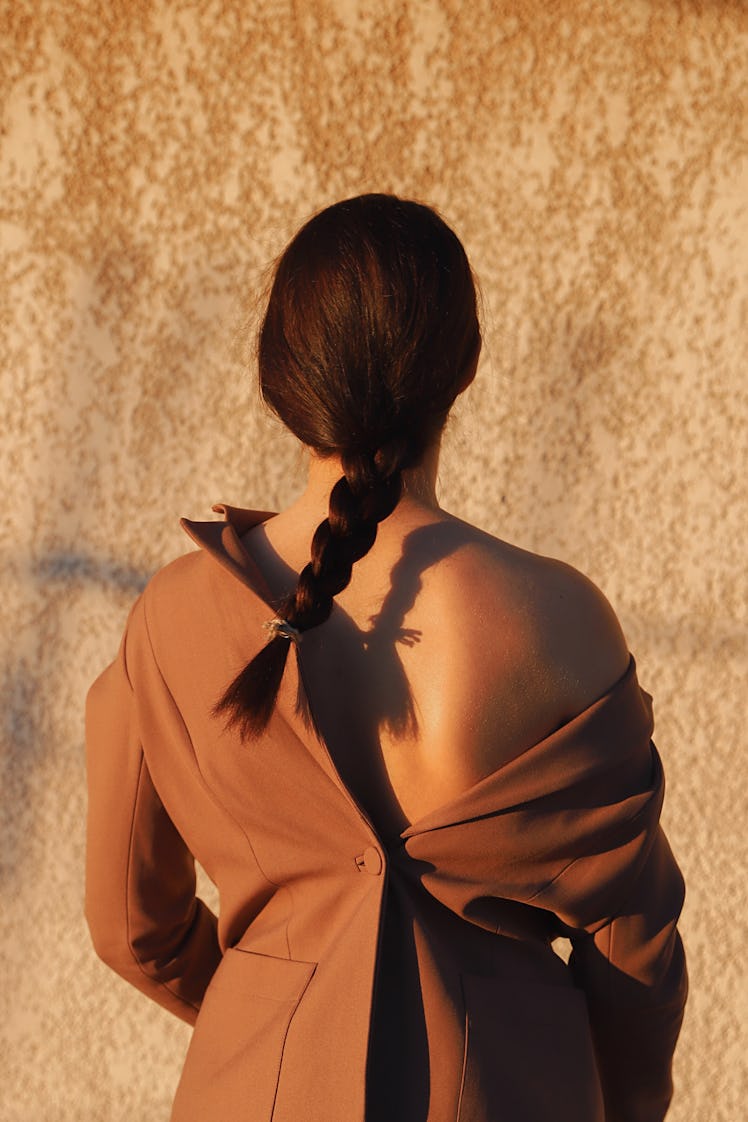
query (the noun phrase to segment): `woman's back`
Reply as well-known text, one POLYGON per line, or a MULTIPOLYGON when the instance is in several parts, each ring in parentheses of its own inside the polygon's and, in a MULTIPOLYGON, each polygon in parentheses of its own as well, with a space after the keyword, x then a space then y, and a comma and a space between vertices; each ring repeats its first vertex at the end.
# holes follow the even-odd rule
MULTIPOLYGON (((306 635, 300 652, 305 680, 319 727, 346 784, 385 836, 391 836, 453 798, 560 727, 604 694, 626 671, 630 657, 614 613, 598 589, 569 565, 513 547, 440 509, 405 497, 379 530, 374 546, 355 566, 350 584, 336 598, 336 606, 324 628, 306 635)), ((242 539, 275 596, 282 597, 292 590, 308 556, 308 543, 320 517, 299 504, 250 530, 242 539)))
MULTIPOLYGON (((675 925, 683 883, 658 825, 663 773, 650 742, 651 712, 631 664, 615 687, 551 735, 524 731, 531 745, 484 753, 492 677, 466 655, 462 619, 471 597, 490 589, 489 609, 508 624, 528 616, 532 588, 508 610, 495 587, 518 587, 524 567, 474 561, 476 531, 451 519, 416 521, 386 564, 387 538, 377 553, 385 585, 377 598, 351 596, 324 624, 306 633, 291 659, 267 731, 250 745, 210 714, 210 702, 238 659, 256 649, 284 567, 259 545, 258 514, 227 511, 227 521, 186 526, 201 548, 157 573, 132 611, 118 659, 93 686, 88 703, 89 835, 87 914, 100 955, 146 993, 196 1025, 174 1107, 173 1122, 197 1122, 207 1117, 320 1122, 493 1122, 502 1110, 516 1122, 603 1122, 601 1087, 609 1101, 652 1101, 650 1113, 620 1115, 649 1121, 661 1117, 669 1095, 669 1060, 682 1009, 685 977, 675 925), (392 652, 404 627, 409 656, 434 632, 455 645, 460 673, 439 657, 400 676, 392 652), (193 853, 219 887, 219 922, 194 898, 193 853), (560 933, 572 938, 575 965, 569 971, 550 945, 560 933), (304 700, 321 729, 321 746, 306 722, 304 700), (402 559, 414 537, 419 549, 407 566, 402 559), (379 761, 379 783, 361 763, 379 761)), ((504 686, 497 704, 511 710, 513 688, 504 686)))

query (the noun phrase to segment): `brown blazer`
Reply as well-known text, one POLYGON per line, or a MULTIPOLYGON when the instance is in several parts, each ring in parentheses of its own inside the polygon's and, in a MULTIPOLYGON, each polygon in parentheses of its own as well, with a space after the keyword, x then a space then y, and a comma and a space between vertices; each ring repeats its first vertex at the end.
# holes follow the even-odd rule
POLYGON ((174 1103, 171 1122, 642 1122, 662 1120, 671 1095, 670 1066, 686 995, 684 955, 675 924, 683 901, 683 882, 659 823, 664 772, 653 744, 651 698, 637 684, 634 662, 610 692, 544 740, 394 837, 383 837, 345 786, 327 745, 310 732, 303 710, 316 704, 305 691, 305 644, 289 657, 275 714, 263 738, 246 747, 209 714, 213 702, 266 636, 260 624, 275 612, 266 584, 238 536, 268 513, 221 508, 227 521, 183 524, 200 547, 157 573, 131 611, 118 656, 91 687, 87 703, 88 828, 86 914, 96 952, 118 973, 195 1028, 174 1103), (221 892, 218 919, 195 895, 195 857, 221 892), (550 946, 560 934, 572 939, 573 953, 568 967, 550 946))

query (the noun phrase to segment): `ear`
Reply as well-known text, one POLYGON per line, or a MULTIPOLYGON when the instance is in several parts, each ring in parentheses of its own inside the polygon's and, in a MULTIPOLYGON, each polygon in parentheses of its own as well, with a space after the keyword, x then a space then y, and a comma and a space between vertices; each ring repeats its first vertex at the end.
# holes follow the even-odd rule
POLYGON ((460 384, 458 391, 458 395, 465 391, 475 378, 479 361, 481 348, 479 346, 475 359, 468 368, 464 377, 460 384))

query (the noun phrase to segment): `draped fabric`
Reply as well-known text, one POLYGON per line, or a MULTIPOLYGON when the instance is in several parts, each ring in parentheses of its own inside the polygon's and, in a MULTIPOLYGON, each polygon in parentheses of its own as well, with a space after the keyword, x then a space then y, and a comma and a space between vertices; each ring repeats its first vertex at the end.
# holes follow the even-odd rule
POLYGON ((659 823, 664 787, 662 764, 654 746, 651 698, 639 686, 634 662, 606 695, 529 750, 395 836, 383 837, 341 779, 330 747, 305 726, 298 713, 319 701, 306 692, 302 648, 289 660, 275 713, 264 737, 248 748, 210 716, 211 705, 246 656, 246 635, 258 635, 271 607, 268 588, 238 535, 269 514, 221 507, 226 523, 185 524, 200 549, 160 570, 133 608, 119 654, 90 690, 86 715, 89 800, 86 912, 96 950, 112 967, 154 1000, 196 1026, 173 1108, 172 1122, 206 1119, 257 1122, 498 1122, 656 1122, 664 1117, 671 1094, 670 1066, 686 995, 685 959, 676 926, 683 899, 683 881, 659 823), (195 896, 195 857, 219 887, 221 906, 216 918, 195 896), (554 938, 570 938, 573 950, 568 967, 553 950, 554 938))

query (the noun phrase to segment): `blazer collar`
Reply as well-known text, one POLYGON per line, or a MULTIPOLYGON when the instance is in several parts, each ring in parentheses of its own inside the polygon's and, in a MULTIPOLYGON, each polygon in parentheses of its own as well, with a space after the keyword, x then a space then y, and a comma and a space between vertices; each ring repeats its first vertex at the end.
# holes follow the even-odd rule
POLYGON ((180 525, 194 542, 239 580, 254 591, 272 607, 272 593, 261 571, 241 540, 241 536, 253 527, 275 516, 277 512, 239 508, 221 503, 212 506, 212 510, 224 515, 224 521, 195 521, 184 518, 180 519, 180 525))

